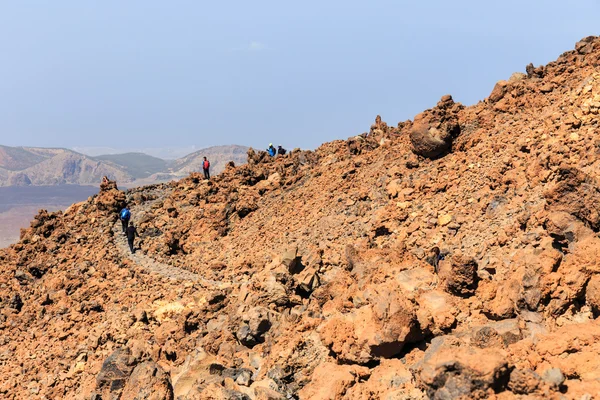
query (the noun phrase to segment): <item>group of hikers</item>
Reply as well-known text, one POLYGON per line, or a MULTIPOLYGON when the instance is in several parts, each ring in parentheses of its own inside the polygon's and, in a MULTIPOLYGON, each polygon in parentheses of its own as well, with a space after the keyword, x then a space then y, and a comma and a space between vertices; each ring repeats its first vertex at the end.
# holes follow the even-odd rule
MULTIPOLYGON (((131 212, 128 205, 119 212, 119 218, 122 224, 122 232, 127 238, 129 248, 132 254, 135 252, 134 244, 135 238, 140 236, 139 235, 136 228, 131 220, 131 212)), ((271 142, 266 150, 271 157, 278 155, 285 155, 287 151, 280 144, 276 149, 271 142)), ((203 157, 202 167, 205 179, 210 180, 210 163, 207 157, 203 157)), ((109 181, 105 175, 101 183, 105 183, 109 181)))
MULTIPOLYGON (((266 151, 272 157, 274 157, 278 155, 285 155, 288 151, 281 146, 283 145, 279 145, 276 149, 272 143, 270 143, 269 146, 266 151)), ((210 163, 207 157, 203 157, 202 167, 205 179, 210 180, 210 163)))
POLYGON ((135 237, 139 237, 139 235, 136 228, 131 220, 131 214, 129 206, 125 206, 121 211, 119 215, 122 225, 122 232, 127 238, 128 244, 132 255, 135 251, 134 247, 134 243, 135 237))
MULTIPOLYGON (((139 235, 136 228, 131 220, 131 213, 129 206, 125 206, 119 213, 119 218, 122 224, 122 232, 127 238, 129 248, 132 254, 135 252, 134 244, 135 238, 140 236, 139 235)), ((286 151, 280 144, 276 150, 271 142, 267 150, 268 154, 273 157, 277 155, 285 155, 286 151)), ((207 157, 203 157, 202 167, 205 179, 210 180, 210 163, 207 157)), ((109 182, 108 177, 104 176, 102 180, 102 184, 109 182)))
POLYGON ((281 146, 283 145, 278 145, 277 149, 276 150, 272 143, 270 143, 268 148, 267 149, 268 154, 272 157, 276 156, 277 155, 285 155, 287 151, 281 146))

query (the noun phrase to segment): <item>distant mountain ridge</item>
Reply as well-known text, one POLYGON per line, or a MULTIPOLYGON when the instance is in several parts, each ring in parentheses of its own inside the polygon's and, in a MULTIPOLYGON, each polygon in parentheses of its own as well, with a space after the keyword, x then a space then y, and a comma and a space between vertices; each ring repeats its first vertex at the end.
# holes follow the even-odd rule
POLYGON ((93 159, 112 164, 123 169, 135 179, 146 178, 157 173, 164 172, 168 166, 168 162, 162 159, 141 153, 124 153, 122 154, 117 154, 103 155, 92 157, 93 159))
POLYGON ((40 186, 69 184, 82 185, 97 185, 104 175, 126 184, 135 185, 138 181, 143 184, 162 182, 183 177, 194 171, 200 170, 203 157, 206 156, 211 162, 211 170, 213 174, 221 172, 229 161, 239 164, 245 163, 247 147, 236 145, 216 146, 200 150, 174 161, 168 161, 142 153, 130 153, 103 155, 92 157, 67 149, 59 148, 12 147, 0 145, 0 186, 24 186, 33 185, 40 186))
POLYGON ((205 155, 211 162, 211 169, 215 171, 222 171, 225 167, 226 163, 230 161, 234 161, 236 165, 239 164, 245 163, 247 155, 248 147, 237 145, 231 145, 229 146, 215 146, 200 150, 178 159, 173 162, 171 168, 179 174, 182 175, 186 175, 192 172, 201 170, 203 158, 205 155))

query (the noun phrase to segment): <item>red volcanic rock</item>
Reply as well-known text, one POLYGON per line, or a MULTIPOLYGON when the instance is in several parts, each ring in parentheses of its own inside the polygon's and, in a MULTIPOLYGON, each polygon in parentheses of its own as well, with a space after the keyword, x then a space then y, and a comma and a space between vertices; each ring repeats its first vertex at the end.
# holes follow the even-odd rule
POLYGON ((105 182, 98 194, 59 213, 39 212, 16 244, 0 252, 0 397, 8 399, 41 398, 269 399, 458 398, 589 398, 600 392, 598 380, 600 276, 598 127, 600 123, 600 40, 590 36, 546 66, 532 66, 499 82, 486 100, 466 108, 445 95, 436 106, 394 127, 377 118, 367 133, 324 144, 314 151, 295 150, 273 158, 260 151, 249 150, 247 165, 230 166, 207 182, 197 172, 180 181, 120 191, 114 182, 105 182), (140 236, 131 255, 116 214, 126 204, 130 206, 140 236))

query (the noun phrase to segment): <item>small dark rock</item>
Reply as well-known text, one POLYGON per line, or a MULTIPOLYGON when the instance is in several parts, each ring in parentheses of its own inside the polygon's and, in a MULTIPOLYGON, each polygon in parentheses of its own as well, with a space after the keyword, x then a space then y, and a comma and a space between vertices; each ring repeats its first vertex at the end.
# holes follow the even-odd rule
POLYGON ((528 369, 524 370, 515 369, 511 372, 508 386, 511 391, 516 394, 530 394, 536 391, 540 384, 540 378, 538 374, 533 371, 528 369))
POLYGON ((19 294, 15 293, 11 298, 8 305, 10 309, 11 308, 14 309, 18 312, 20 312, 24 304, 19 294))

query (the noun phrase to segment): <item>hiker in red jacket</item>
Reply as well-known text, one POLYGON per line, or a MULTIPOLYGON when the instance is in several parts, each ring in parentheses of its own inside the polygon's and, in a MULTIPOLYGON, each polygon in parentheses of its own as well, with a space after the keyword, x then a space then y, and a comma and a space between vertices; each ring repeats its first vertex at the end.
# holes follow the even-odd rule
POLYGON ((210 175, 209 171, 210 163, 207 159, 207 157, 204 157, 204 159, 202 165, 205 179, 210 179, 210 175))

